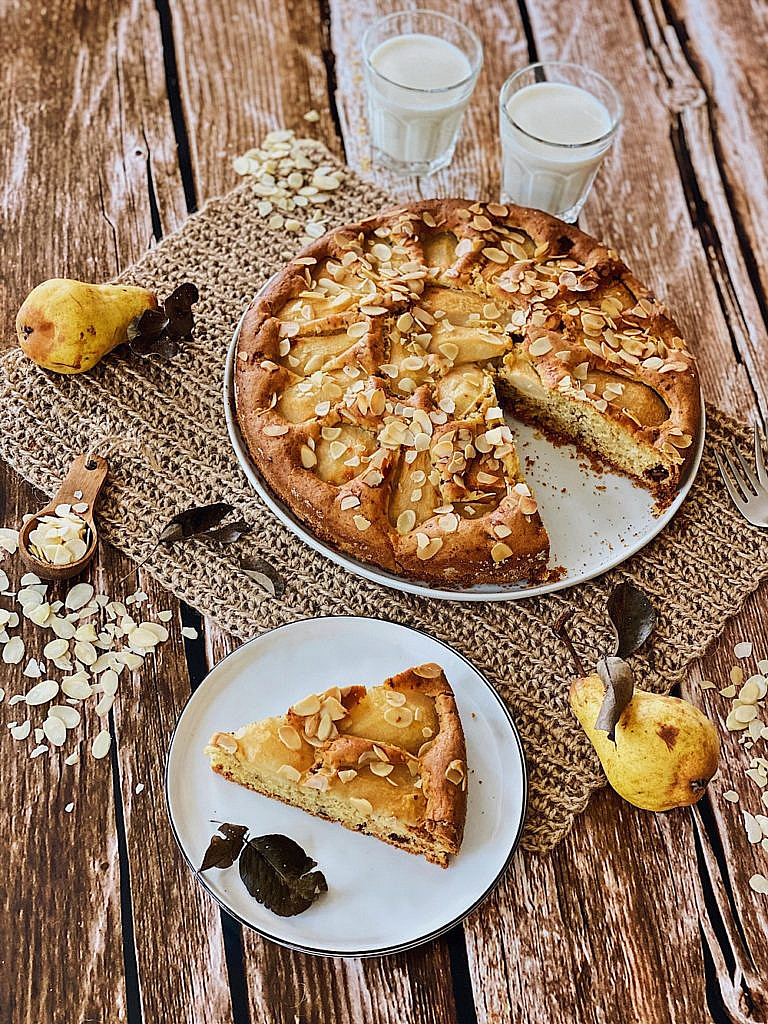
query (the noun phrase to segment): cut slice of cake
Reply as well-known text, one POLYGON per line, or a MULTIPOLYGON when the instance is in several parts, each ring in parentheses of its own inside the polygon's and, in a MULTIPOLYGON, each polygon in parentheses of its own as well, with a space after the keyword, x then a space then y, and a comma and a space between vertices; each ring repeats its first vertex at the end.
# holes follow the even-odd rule
POLYGON ((464 734, 451 687, 440 665, 431 662, 408 669, 370 689, 359 685, 333 688, 303 698, 284 715, 256 721, 233 732, 216 732, 205 749, 213 770, 234 782, 423 857, 444 867, 461 846, 466 810, 467 767, 464 734))

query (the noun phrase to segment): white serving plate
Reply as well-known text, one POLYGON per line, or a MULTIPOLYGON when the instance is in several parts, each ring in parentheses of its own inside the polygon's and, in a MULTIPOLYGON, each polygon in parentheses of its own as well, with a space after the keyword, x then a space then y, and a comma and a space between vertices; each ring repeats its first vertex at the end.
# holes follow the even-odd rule
POLYGON ((343 553, 316 536, 271 490, 255 465, 240 432, 235 409, 234 362, 242 318, 236 329, 227 357, 224 384, 224 408, 230 438, 240 465, 257 494, 287 528, 318 552, 357 575, 393 589, 440 599, 460 601, 495 601, 514 600, 559 591, 591 579, 610 570, 641 550, 668 524, 683 503, 695 479, 701 461, 705 435, 705 414, 703 400, 700 432, 691 465, 673 502, 659 514, 650 493, 619 474, 596 468, 573 445, 555 445, 535 429, 507 416, 516 436, 519 455, 550 540, 550 566, 565 568, 559 579, 537 584, 483 584, 451 589, 397 575, 343 553))
POLYGON ((172 737, 166 765, 166 800, 174 834, 199 883, 228 913, 269 939, 305 952, 329 956, 372 956, 404 950, 428 941, 459 923, 489 895, 504 873, 520 838, 526 809, 527 781, 522 744, 509 712, 489 682, 469 661, 445 644, 417 630, 379 619, 345 616, 301 620, 272 630, 247 642, 214 667, 186 704, 172 737), (333 685, 377 684, 398 671, 432 660, 441 664, 453 688, 465 733, 469 771, 467 820, 463 847, 445 870, 418 857, 233 784, 212 772, 202 750, 214 731, 234 729, 251 720, 282 713, 297 699, 333 685), (328 890, 309 910, 293 918, 281 918, 260 905, 247 892, 235 867, 196 872, 218 821, 247 825, 254 834, 283 833, 296 840, 317 863, 328 881, 328 890))

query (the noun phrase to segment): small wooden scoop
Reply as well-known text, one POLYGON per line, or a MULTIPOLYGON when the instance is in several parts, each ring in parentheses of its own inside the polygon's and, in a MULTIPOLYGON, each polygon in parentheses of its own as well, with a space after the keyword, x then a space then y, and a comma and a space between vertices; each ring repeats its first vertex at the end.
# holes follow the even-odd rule
POLYGON ((80 455, 72 464, 68 473, 52 501, 25 524, 19 534, 18 550, 24 561, 39 577, 50 580, 62 580, 72 578, 83 571, 95 555, 98 538, 93 516, 97 498, 107 474, 108 466, 106 460, 98 456, 80 455), (87 528, 86 536, 87 550, 79 560, 60 565, 56 565, 39 559, 31 552, 29 536, 38 523, 39 518, 45 515, 55 515, 55 508, 62 504, 74 505, 83 502, 88 506, 84 512, 76 514, 85 521, 87 528))

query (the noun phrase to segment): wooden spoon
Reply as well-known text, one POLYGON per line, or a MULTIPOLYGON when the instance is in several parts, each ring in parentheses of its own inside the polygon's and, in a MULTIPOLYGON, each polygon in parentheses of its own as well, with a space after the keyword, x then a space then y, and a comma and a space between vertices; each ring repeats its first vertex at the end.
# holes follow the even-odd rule
POLYGON ((105 459, 94 455, 81 455, 74 461, 53 500, 25 524, 19 533, 18 550, 26 564, 41 578, 52 580, 62 580, 72 578, 84 570, 96 553, 98 537, 93 517, 96 501, 107 474, 108 465, 105 459), (87 504, 87 510, 78 514, 87 524, 86 538, 87 550, 79 560, 60 565, 55 565, 37 558, 30 549, 29 535, 38 523, 39 518, 45 515, 54 515, 56 507, 62 504, 74 505, 82 502, 87 504))

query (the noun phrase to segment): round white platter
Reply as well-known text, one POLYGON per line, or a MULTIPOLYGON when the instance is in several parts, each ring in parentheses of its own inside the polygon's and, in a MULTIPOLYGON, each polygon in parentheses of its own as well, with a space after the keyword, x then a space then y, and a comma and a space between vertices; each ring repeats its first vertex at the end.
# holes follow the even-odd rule
POLYGON ((316 536, 272 491, 255 465, 239 429, 235 407, 234 362, 242 317, 229 348, 224 379, 224 408, 230 439, 239 462, 254 490, 280 521, 309 546, 358 576, 394 589, 439 599, 462 601, 497 601, 521 599, 569 588, 611 570, 643 548, 668 524, 683 503, 695 479, 701 461, 705 435, 705 416, 703 402, 700 432, 689 470, 674 501, 660 513, 649 493, 625 477, 591 464, 573 445, 556 445, 535 429, 508 416, 515 435, 521 464, 535 497, 550 540, 550 567, 563 567, 559 577, 544 583, 482 584, 457 589, 439 589, 432 584, 400 576, 345 554, 316 536))
POLYGON ((489 895, 504 873, 521 835, 526 808, 527 780, 522 744, 508 710, 486 678, 462 655, 425 633, 381 619, 342 616, 301 620, 270 631, 247 642, 216 665, 186 704, 172 737, 166 765, 166 801, 175 838, 201 886, 236 919, 270 939, 304 952, 329 956, 372 956, 404 950, 428 941, 459 923, 489 895), (466 738, 468 767, 467 818, 463 846, 445 870, 424 859, 247 790, 212 772, 203 750, 215 730, 229 731, 258 718, 281 714, 299 698, 335 685, 376 685, 401 670, 430 660, 441 664, 453 689, 466 738), (290 919, 277 916, 256 902, 247 892, 235 867, 197 872, 218 821, 247 825, 253 835, 282 833, 297 841, 325 874, 329 888, 308 911, 290 919))

